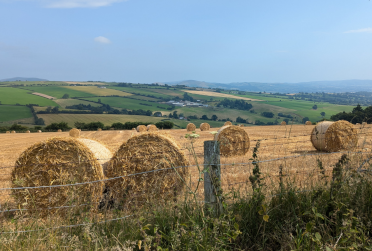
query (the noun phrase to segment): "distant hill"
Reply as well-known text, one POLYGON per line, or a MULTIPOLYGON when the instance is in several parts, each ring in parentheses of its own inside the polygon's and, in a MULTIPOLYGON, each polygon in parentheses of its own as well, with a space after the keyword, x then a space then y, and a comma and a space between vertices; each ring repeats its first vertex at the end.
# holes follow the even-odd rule
POLYGON ((15 78, 1 79, 0 82, 5 82, 10 81, 8 82, 15 81, 49 81, 45 79, 35 78, 29 78, 17 77, 13 77, 15 78))
POLYGON ((220 88, 228 90, 236 90, 257 92, 286 93, 311 92, 320 92, 333 93, 352 92, 367 91, 372 92, 372 80, 350 80, 328 81, 314 81, 310 82, 290 83, 270 83, 248 82, 224 83, 217 83, 201 81, 191 80, 183 80, 185 81, 167 82, 162 82, 170 85, 184 85, 192 87, 207 88, 220 88))

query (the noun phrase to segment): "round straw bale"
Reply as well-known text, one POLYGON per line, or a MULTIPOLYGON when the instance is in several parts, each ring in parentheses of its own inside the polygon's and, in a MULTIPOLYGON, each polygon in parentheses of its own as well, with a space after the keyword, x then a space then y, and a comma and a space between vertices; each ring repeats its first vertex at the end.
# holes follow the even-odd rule
POLYGON ((96 209, 101 197, 104 186, 103 182, 98 182, 72 186, 62 186, 70 184, 90 182, 104 179, 103 169, 112 156, 112 153, 103 145, 93 140, 77 138, 52 138, 35 144, 22 153, 17 160, 14 169, 11 174, 13 188, 63 185, 60 187, 54 187, 31 189, 26 190, 22 189, 12 191, 16 201, 19 207, 28 209, 32 212, 42 210, 43 214, 52 213, 64 213, 64 210, 79 210, 79 207, 43 210, 49 208, 73 205, 78 205, 87 204, 92 205, 91 210, 96 209))
POLYGON ((62 132, 62 130, 60 129, 58 129, 58 132, 62 132))
POLYGON ((312 131, 311 136, 311 141, 313 145, 317 150, 322 151, 335 152, 335 151, 352 149, 356 147, 358 142, 357 130, 353 128, 353 124, 343 120, 341 120, 336 122, 324 121, 317 124, 312 131))
POLYGON ((155 125, 151 124, 150 124, 148 125, 147 126, 147 131, 158 131, 158 129, 155 125))
POLYGON ((196 127, 194 123, 188 123, 187 128, 186 127, 187 131, 195 131, 196 129, 196 127))
POLYGON ((132 128, 132 130, 136 130, 136 128, 132 128))
POLYGON ((362 125, 365 126, 367 125, 367 122, 362 122, 362 125))
POLYGON ((42 131, 40 130, 38 130, 38 133, 42 133, 42 131))
POLYGON ((11 133, 16 133, 16 131, 11 131, 11 133))
POLYGON ((245 130, 237 126, 231 126, 225 126, 219 129, 217 134, 215 134, 214 140, 218 141, 220 145, 220 154, 223 156, 240 156, 245 155, 248 151, 250 146, 250 142, 249 137, 245 130))
POLYGON ((207 123, 201 123, 200 126, 200 130, 203 131, 208 131, 210 129, 210 125, 207 123))
POLYGON ((287 125, 287 124, 284 120, 283 122, 282 120, 281 125, 287 125))
POLYGON ((6 131, 6 133, 10 133, 10 131, 6 131))
POLYGON ((224 124, 224 126, 232 125, 233 124, 229 121, 226 121, 224 124))
POLYGON ((98 128, 97 131, 102 131, 102 129, 100 128, 98 128))
POLYGON ((109 181, 107 185, 110 196, 118 203, 124 201, 127 203, 142 204, 148 200, 155 199, 166 199, 173 198, 183 190, 185 181, 188 174, 188 162, 176 142, 166 134, 155 132, 145 132, 147 133, 138 134, 130 138, 127 142, 123 143, 115 154, 105 170, 105 175, 110 178, 145 172, 149 173, 135 175, 109 181), (174 167, 181 167, 183 168, 171 169, 174 167))
POLYGON ((305 125, 312 125, 312 122, 310 121, 306 121, 305 125))
POLYGON ((244 125, 243 124, 239 124, 239 127, 244 127, 244 125))
POLYGON ((69 131, 69 135, 70 137, 79 138, 80 137, 80 133, 79 129, 74 128, 69 131))
POLYGON ((26 133, 30 133, 29 129, 27 132, 26 130, 26 133))
POLYGON ((138 125, 136 129, 137 131, 138 132, 143 132, 147 131, 147 127, 144 125, 139 125, 139 127, 138 125))

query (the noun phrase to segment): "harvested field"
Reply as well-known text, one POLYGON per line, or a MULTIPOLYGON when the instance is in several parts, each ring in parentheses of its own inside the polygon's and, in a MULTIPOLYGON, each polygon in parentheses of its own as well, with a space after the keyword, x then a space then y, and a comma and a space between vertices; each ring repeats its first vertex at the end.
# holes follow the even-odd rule
POLYGON ((57 98, 44 94, 35 92, 31 94, 39 96, 52 100, 57 99, 57 98))
MULTIPOLYGON (((250 149, 246 155, 234 157, 221 157, 222 188, 226 191, 232 188, 250 192, 251 187, 249 181, 249 177, 252 173, 253 165, 250 164, 253 151, 258 141, 260 141, 258 156, 260 161, 273 160, 260 163, 260 169, 267 185, 267 189, 278 185, 279 167, 282 166, 284 178, 296 180, 299 186, 305 188, 319 179, 319 169, 317 163, 317 158, 322 162, 328 176, 331 177, 332 169, 341 156, 342 152, 330 154, 318 151, 311 145, 310 136, 314 126, 296 125, 282 126, 273 126, 240 127, 249 134, 250 142, 250 149)), ((68 132, 45 132, 27 134, 23 133, 11 134, 0 134, 0 174, 0 187, 11 187, 10 175, 16 160, 22 152, 32 145, 43 140, 53 137, 68 137, 68 132)), ((197 138, 187 138, 183 137, 188 133, 186 129, 174 130, 160 130, 170 134, 180 146, 190 165, 203 164, 204 160, 204 141, 214 139, 214 135, 209 131, 201 131, 198 127, 195 132, 201 136, 197 138), (196 155, 190 154, 189 149, 192 142, 196 155)), ((126 130, 121 133, 114 131, 81 131, 81 137, 96 140, 104 144, 114 153, 122 144, 137 133, 132 130, 126 130)), ((363 162, 363 158, 372 152, 372 126, 368 125, 362 129, 358 129, 359 139, 358 146, 355 152, 363 152, 358 154, 348 153, 350 159, 356 166, 363 162)), ((199 174, 197 167, 192 165, 189 169, 191 175, 188 179, 194 189, 197 185, 199 174)), ((2 191, 0 198, 1 205, 6 202, 14 203, 9 191, 2 191)), ((203 194, 203 183, 199 187, 199 194, 203 194)), ((212 128, 217 131, 220 128, 212 128)))
POLYGON ((98 96, 127 96, 132 95, 132 94, 116 90, 105 88, 100 88, 97 86, 64 86, 64 88, 87 93, 92 94, 98 96))
POLYGON ((236 96, 228 94, 214 92, 204 91, 197 91, 183 90, 186 92, 194 94, 209 96, 218 97, 230 98, 237 99, 245 100, 250 101, 263 101, 261 100, 255 99, 243 97, 236 96))

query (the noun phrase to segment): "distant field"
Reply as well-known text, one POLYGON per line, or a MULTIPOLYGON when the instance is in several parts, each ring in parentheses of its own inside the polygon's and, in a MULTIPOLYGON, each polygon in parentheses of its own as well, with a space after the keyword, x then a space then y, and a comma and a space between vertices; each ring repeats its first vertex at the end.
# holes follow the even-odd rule
POLYGON ((9 104, 13 105, 18 103, 19 104, 23 105, 30 104, 37 104, 41 106, 58 106, 54 101, 38 96, 29 93, 30 91, 25 90, 17 88, 7 87, 0 87, 0 100, 1 104, 9 104))
POLYGON ((67 83, 62 81, 13 81, 9 82, 1 82, 7 85, 15 85, 19 86, 21 85, 26 86, 30 86, 39 85, 37 86, 44 85, 63 85, 67 85, 67 83))
POLYGON ((69 81, 65 83, 72 84, 76 85, 74 84, 89 85, 101 85, 99 86, 104 85, 108 85, 108 83, 98 82, 81 82, 71 81, 69 81))
POLYGON ((92 94, 81 91, 70 89, 63 86, 46 86, 38 87, 30 86, 25 88, 27 88, 27 90, 31 90, 34 92, 36 92, 46 94, 57 98, 58 99, 62 98, 64 94, 67 94, 71 97, 69 98, 76 97, 92 97, 96 95, 92 94))
POLYGON ((111 89, 107 88, 101 88, 94 86, 65 86, 66 89, 75 90, 73 91, 78 91, 91 94, 95 96, 110 96, 114 95, 121 96, 128 96, 132 94, 121 91, 111 89))
POLYGON ((252 98, 237 96, 229 94, 213 92, 205 91, 198 91, 188 90, 184 90, 184 91, 189 93, 201 95, 208 96, 217 97, 230 98, 237 99, 241 99, 249 101, 262 101, 257 99, 252 98))
POLYGON ((33 117, 32 116, 31 110, 27 107, 23 106, 16 106, 0 105, 0 122, 10 121, 22 119, 27 118, 33 117))
POLYGON ((99 102, 98 101, 100 98, 102 103, 107 104, 113 107, 129 109, 130 110, 138 110, 138 109, 154 111, 160 111, 165 110, 171 106, 166 104, 162 104, 140 100, 136 100, 128 98, 114 97, 96 97, 94 98, 86 98, 83 100, 99 102), (157 108, 157 106, 164 107, 165 109, 157 108), (147 105, 142 105, 145 104, 147 105))
POLYGON ((153 96, 157 98, 172 98, 175 96, 159 93, 153 91, 155 90, 149 89, 141 88, 123 87, 113 86, 108 87, 111 89, 118 90, 130 93, 139 93, 142 95, 149 95, 153 96))
POLYGON ((91 106, 98 107, 102 105, 92 102, 87 101, 79 99, 59 99, 54 101, 62 107, 62 108, 66 108, 64 107, 68 106, 81 104, 88 105, 90 104, 91 106))

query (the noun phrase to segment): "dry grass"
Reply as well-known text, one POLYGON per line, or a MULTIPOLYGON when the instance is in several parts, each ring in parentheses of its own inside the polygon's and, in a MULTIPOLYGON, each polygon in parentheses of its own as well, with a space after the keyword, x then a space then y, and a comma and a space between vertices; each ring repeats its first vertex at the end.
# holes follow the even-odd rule
MULTIPOLYGON (((291 156, 298 157, 260 163, 260 169, 270 186, 274 186, 278 184, 279 165, 283 167, 283 176, 296 180, 300 188, 305 188, 317 180, 319 172, 317 164, 317 159, 321 160, 328 174, 340 157, 342 153, 324 154, 313 147, 309 138, 312 130, 315 126, 296 125, 282 126, 266 126, 246 127, 240 128, 249 133, 251 147, 246 155, 233 157, 221 157, 222 186, 225 191, 231 188, 249 190, 249 177, 252 173, 253 166, 249 164, 238 164, 251 162, 252 150, 259 139, 261 145, 258 153, 260 161, 291 156)), ((0 134, 0 177, 0 187, 11 187, 10 173, 13 169, 16 160, 22 152, 32 145, 48 138, 60 136, 68 137, 68 132, 58 132, 52 133, 47 132, 40 134, 0 134)), ((205 140, 214 140, 214 135, 207 131, 195 130, 200 137, 192 140, 195 149, 196 159, 188 150, 192 139, 183 137, 188 133, 186 129, 178 130, 161 130, 168 133, 177 141, 191 166, 204 161, 203 155, 204 151, 203 146, 205 140)), ((127 130, 120 134, 115 131, 81 131, 81 137, 90 138, 104 143, 111 151, 115 152, 127 140, 138 133, 132 130, 127 130)), ((356 151, 367 152, 371 153, 372 145, 372 125, 367 125, 358 131, 359 139, 356 151)), ((191 176, 187 179, 193 189, 197 186, 199 176, 198 167, 192 166, 189 170, 191 176)), ((12 207, 13 199, 8 192, 2 191, 0 198, 1 205, 8 202, 12 207)), ((361 163, 362 158, 360 154, 349 154, 356 164, 361 163)), ((203 183, 199 187, 199 192, 203 194, 203 183)))
POLYGON ((232 98, 237 99, 251 101, 261 101, 263 100, 254 99, 243 97, 236 96, 228 94, 214 92, 204 91, 197 91, 183 90, 183 91, 194 94, 209 96, 218 97, 232 98))

